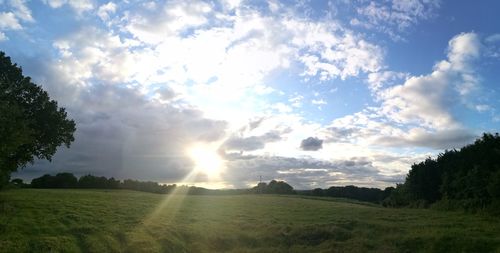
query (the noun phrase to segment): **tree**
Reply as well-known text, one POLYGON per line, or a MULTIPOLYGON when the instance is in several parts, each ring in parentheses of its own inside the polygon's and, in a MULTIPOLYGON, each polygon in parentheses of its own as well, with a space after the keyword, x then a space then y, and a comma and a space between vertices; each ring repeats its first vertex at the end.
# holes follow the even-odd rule
POLYGON ((68 173, 64 172, 63 173, 59 173, 54 176, 52 176, 48 174, 43 175, 42 177, 36 178, 32 180, 31 185, 34 188, 76 188, 78 185, 78 180, 72 173, 68 173))
POLYGON ((396 187, 385 203, 392 206, 408 205, 413 206, 424 206, 435 203, 442 208, 451 209, 479 210, 490 207, 494 210, 500 206, 500 134, 484 133, 482 137, 478 139, 472 144, 467 145, 459 150, 446 150, 435 159, 429 158, 422 162, 413 165, 406 178, 405 183, 396 187))
POLYGON ((10 58, 0 51, 0 166, 0 187, 8 182, 11 173, 33 162, 35 158, 51 160, 58 147, 63 144, 68 148, 74 139, 73 134, 76 129, 74 120, 67 119, 67 114, 64 108, 59 108, 56 101, 50 99, 47 92, 37 85, 31 82, 31 78, 23 76, 21 68, 11 62, 10 58))
POLYGON ((256 186, 251 189, 250 192, 254 193, 275 194, 296 194, 296 192, 294 191, 292 186, 283 181, 279 181, 273 180, 267 184, 263 182, 260 183, 256 186))

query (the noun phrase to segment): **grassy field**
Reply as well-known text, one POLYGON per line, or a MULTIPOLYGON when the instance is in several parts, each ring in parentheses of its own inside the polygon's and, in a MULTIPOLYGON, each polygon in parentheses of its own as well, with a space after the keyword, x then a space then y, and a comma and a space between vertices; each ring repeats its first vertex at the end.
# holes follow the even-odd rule
POLYGON ((129 191, 81 190, 45 190, 23 189, 0 192, 0 252, 500 252, 500 219, 494 217, 428 210, 406 209, 388 209, 375 206, 352 203, 334 199, 310 199, 297 197, 252 195, 230 196, 202 196, 162 195, 129 191))

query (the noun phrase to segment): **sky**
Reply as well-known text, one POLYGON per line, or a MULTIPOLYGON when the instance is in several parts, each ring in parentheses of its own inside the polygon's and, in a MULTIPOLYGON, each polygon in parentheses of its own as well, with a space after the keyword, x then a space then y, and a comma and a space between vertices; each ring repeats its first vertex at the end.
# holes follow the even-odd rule
POLYGON ((500 28, 500 1, 380 0, 292 1, 258 0, 186 1, 0 0, 0 48, 59 103, 76 123, 75 141, 70 148, 60 147, 51 162, 38 160, 12 176, 29 180, 47 173, 71 172, 77 175, 91 174, 122 179, 129 178, 167 183, 185 183, 211 188, 242 188, 254 185, 260 180, 285 180, 297 189, 349 185, 369 187, 387 187, 403 181, 412 164, 437 155, 447 149, 459 148, 472 142, 484 132, 497 132, 500 127, 500 28))

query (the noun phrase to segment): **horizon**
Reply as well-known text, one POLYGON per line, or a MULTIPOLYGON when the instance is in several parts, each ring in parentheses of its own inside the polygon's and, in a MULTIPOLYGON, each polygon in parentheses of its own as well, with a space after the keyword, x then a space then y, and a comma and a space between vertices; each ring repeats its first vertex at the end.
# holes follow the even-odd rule
POLYGON ((23 73, 49 93, 76 123, 75 142, 68 148, 60 147, 51 162, 40 160, 12 174, 12 178, 32 179, 41 175, 65 172, 146 181, 215 186, 219 189, 242 189, 258 182, 260 177, 285 181, 298 190, 351 185, 384 189, 403 181, 412 164, 437 155, 447 149, 460 148, 471 143, 484 132, 500 132, 500 75, 500 32, 496 10, 500 9, 500 2, 413 1, 331 1, 327 2, 222 0, 218 1, 117 2, 109 1, 5 1, 0 3, 0 49, 23 69, 23 73))
MULTIPOLYGON (((171 186, 175 185, 178 187, 191 187, 202 188, 210 190, 239 190, 250 189, 257 186, 258 184, 263 183, 269 184, 272 180, 280 182, 282 180, 270 179, 266 181, 264 180, 260 182, 258 181, 253 185, 248 185, 247 187, 237 188, 210 188, 212 187, 216 187, 212 184, 208 184, 206 187, 202 184, 198 184, 190 182, 169 183, 167 182, 145 181, 132 178, 123 178, 105 177, 107 180, 112 178, 121 182, 128 180, 133 180, 141 182, 152 182, 162 186, 171 186)), ((59 173, 70 173, 78 179, 81 177, 90 175, 91 176, 100 177, 104 177, 104 176, 92 174, 86 173, 88 174, 77 174, 69 172, 62 171, 54 174, 49 174, 47 173, 41 176, 47 175, 54 176, 59 173)), ((344 185, 334 185, 328 186, 321 189, 326 189, 332 187, 340 187, 353 186, 361 188, 365 188, 364 187, 353 185, 348 184, 344 185)), ((292 185, 288 184, 296 191, 308 191, 316 188, 296 188, 292 185)), ((29 183, 22 181, 26 184, 31 184, 33 179, 40 178, 38 177, 30 179, 29 183)), ((385 188, 373 187, 365 187, 368 188, 376 188, 382 190, 385 188)), ((395 185, 387 187, 395 187, 395 185)), ((12 178, 15 179, 22 179, 20 178, 12 178)), ((283 182, 287 183, 289 182, 283 181, 283 182)))

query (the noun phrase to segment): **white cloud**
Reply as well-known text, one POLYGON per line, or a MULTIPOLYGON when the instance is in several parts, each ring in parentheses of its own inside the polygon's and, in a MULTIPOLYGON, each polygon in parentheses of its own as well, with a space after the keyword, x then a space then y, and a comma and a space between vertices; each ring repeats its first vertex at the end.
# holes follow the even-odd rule
POLYGON ((203 25, 208 22, 207 16, 212 11, 212 7, 208 3, 195 1, 188 2, 184 1, 172 1, 161 6, 157 6, 151 9, 148 8, 136 10, 127 17, 126 29, 141 41, 151 44, 156 44, 161 42, 170 36, 177 35, 186 29, 195 28, 203 25))
POLYGON ((447 90, 450 80, 447 74, 440 71, 434 71, 431 75, 415 77, 410 78, 402 85, 395 86, 386 90, 382 94, 382 112, 392 120, 398 123, 423 125, 427 127, 436 128, 441 128, 456 127, 458 123, 454 119, 447 109, 447 90))
POLYGON ((331 22, 318 23, 312 22, 305 22, 291 19, 283 21, 286 28, 290 30, 293 35, 291 42, 293 45, 305 50, 305 53, 299 54, 299 59, 306 67, 303 76, 319 76, 320 80, 327 80, 335 78, 345 79, 348 77, 356 76, 361 72, 369 73, 378 71, 382 67, 383 57, 383 53, 381 48, 364 40, 364 39, 341 27, 337 23, 331 22))
POLYGON ((79 14, 81 14, 86 11, 92 10, 94 7, 92 1, 93 0, 42 0, 45 4, 49 5, 52 8, 59 8, 65 5, 68 5, 79 14))
MULTIPOLYGON (((327 127, 322 130, 326 145, 325 149, 329 150, 329 143, 336 145, 351 145, 355 149, 368 148, 362 154, 373 152, 373 147, 382 146, 405 147, 409 148, 422 147, 433 149, 457 148, 471 142, 477 136, 458 122, 451 111, 452 105, 466 101, 469 93, 464 91, 467 83, 479 84, 473 66, 474 61, 480 56, 481 46, 475 33, 464 33, 456 36, 450 40, 448 51, 448 59, 440 62, 434 66, 434 70, 430 74, 419 76, 414 76, 393 72, 380 72, 369 74, 368 81, 376 98, 382 103, 379 107, 369 107, 360 112, 336 119, 327 127), (394 85, 395 80, 400 80, 404 78, 402 84, 394 85)), ((473 108, 479 110, 488 110, 488 105, 479 104, 473 108)))
POLYGON ((357 16, 351 19, 350 24, 354 26, 358 26, 379 31, 388 34, 393 40, 400 40, 403 38, 399 33, 404 31, 423 20, 427 20, 435 15, 435 11, 440 7, 439 0, 407 0, 403 1, 399 0, 385 1, 370 1, 368 5, 363 5, 356 8, 357 16))
POLYGON ((410 74, 391 71, 382 71, 378 72, 369 73, 367 81, 369 85, 369 88, 373 91, 379 91, 379 90, 398 83, 398 82, 403 81, 409 76, 409 75, 410 74))
POLYGON ((488 43, 493 43, 500 42, 500 34, 494 34, 489 36, 484 40, 488 43))
MULTIPOLYGON (((170 87, 185 100, 196 104, 211 116, 219 118, 229 117, 241 122, 244 117, 248 117, 257 110, 268 108, 265 104, 254 104, 254 108, 244 108, 240 100, 245 99, 250 103, 254 103, 252 96, 266 94, 273 91, 273 87, 264 84, 263 79, 275 71, 289 68, 293 64, 299 63, 309 55, 319 55, 315 66, 309 66, 309 76, 315 76, 314 69, 318 68, 322 79, 337 78, 346 78, 360 73, 377 71, 381 66, 383 57, 381 49, 373 44, 367 42, 360 36, 342 29, 337 23, 330 21, 314 21, 302 19, 295 19, 290 16, 267 16, 251 8, 238 10, 220 20, 216 17, 220 13, 213 13, 211 5, 204 3, 190 4, 175 1, 164 4, 157 3, 153 10, 146 6, 140 6, 123 14, 116 14, 120 23, 111 24, 115 31, 125 28, 133 35, 134 39, 130 39, 119 33, 101 31, 97 29, 84 29, 72 35, 61 38, 54 44, 63 57, 59 68, 68 73, 78 73, 72 77, 83 85, 97 76, 101 79, 115 83, 124 82, 129 84, 142 86, 145 94, 151 91, 150 85, 165 85, 170 87), (220 106, 223 102, 232 103, 231 106, 220 106), (231 94, 231 96, 220 96, 220 94, 231 94), (316 32, 309 31, 316 28, 316 32)), ((107 18, 103 9, 111 10, 109 2, 100 9, 101 18, 107 18)), ((286 104, 275 107, 284 112, 292 112, 286 104)), ((299 106, 300 101, 296 100, 291 106, 299 106)))
POLYGON ((144 68, 139 65, 135 56, 120 39, 118 36, 100 30, 95 28, 83 28, 81 30, 55 41, 52 45, 60 52, 61 58, 57 65, 58 69, 77 83, 81 85, 85 85, 93 78, 98 78, 103 81, 113 83, 121 83, 129 81, 136 73, 144 68))
POLYGON ((107 4, 104 4, 100 6, 97 12, 97 14, 103 21, 107 21, 110 19, 110 15, 115 13, 117 8, 116 4, 112 2, 108 2, 107 4))
POLYGON ((314 99, 310 101, 312 102, 311 103, 315 105, 326 105, 327 103, 325 100, 321 99, 314 99))
POLYGON ((475 59, 479 57, 480 45, 476 34, 472 33, 463 33, 452 38, 449 43, 448 56, 448 60, 442 61, 435 66, 434 70, 431 74, 422 76, 408 78, 404 84, 395 86, 387 89, 380 93, 380 98, 383 100, 381 109, 383 113, 396 122, 407 124, 417 124, 436 129, 447 129, 459 127, 459 123, 454 118, 449 110, 449 105, 454 102, 452 97, 449 96, 451 87, 459 90, 459 95, 467 95, 472 87, 478 84, 471 64, 475 59))
POLYGON ((22 27, 19 22, 14 13, 10 12, 1 12, 0 15, 0 29, 3 30, 18 30, 22 29, 22 27))
POLYGON ((491 57, 495 58, 499 58, 500 56, 500 34, 495 34, 488 36, 485 40, 485 55, 491 57))
POLYGON ((280 103, 276 103, 272 105, 271 104, 271 108, 276 110, 280 113, 289 113, 293 111, 293 109, 289 106, 283 103, 279 102, 280 103))
POLYGON ((13 11, 17 18, 21 19, 22 21, 29 22, 34 22, 34 20, 32 16, 31 11, 26 5, 26 1, 22 0, 10 0, 9 2, 13 9, 13 11))
POLYGON ((228 10, 232 10, 240 6, 240 5, 242 1, 243 0, 222 0, 221 2, 223 6, 225 6, 228 10))
POLYGON ((302 102, 304 98, 302 95, 294 94, 294 96, 290 97, 288 100, 291 104, 292 107, 299 108, 302 106, 302 102))
POLYGON ((0 41, 8 40, 8 36, 4 33, 11 30, 18 31, 23 29, 22 23, 34 23, 35 21, 31 14, 31 10, 26 6, 26 2, 23 0, 6 0, 5 2, 1 0, 0 4, 5 5, 7 11, 0 12, 0 41))
POLYGON ((477 104, 479 105, 475 105, 474 108, 479 112, 483 112, 488 111, 492 109, 491 106, 484 104, 477 104))
POLYGON ((456 36, 449 41, 448 54, 448 60, 451 65, 451 68, 455 71, 459 71, 469 73, 473 71, 471 68, 471 63, 480 56, 481 44, 478 37, 476 33, 463 33, 456 36))

